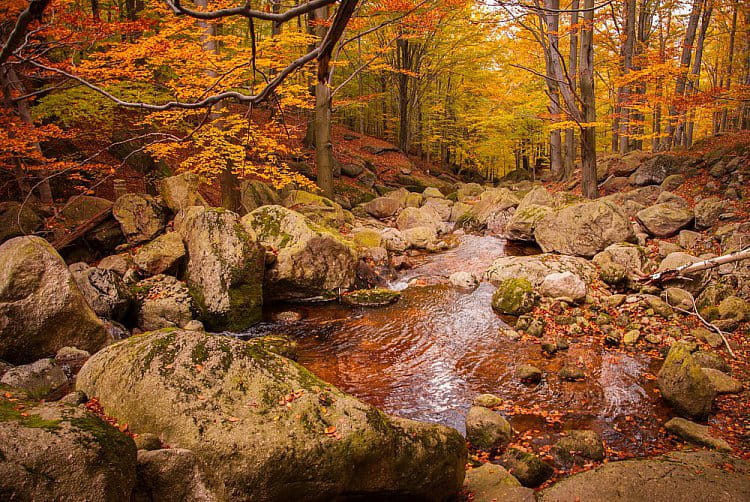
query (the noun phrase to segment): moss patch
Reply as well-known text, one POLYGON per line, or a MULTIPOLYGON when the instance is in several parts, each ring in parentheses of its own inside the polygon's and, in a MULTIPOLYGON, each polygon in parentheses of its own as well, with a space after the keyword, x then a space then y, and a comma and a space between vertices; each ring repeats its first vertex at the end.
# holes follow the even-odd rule
POLYGON ((502 282, 494 294, 492 300, 492 308, 498 312, 505 314, 518 315, 530 312, 539 300, 539 296, 533 290, 531 283, 526 278, 512 278, 502 282))

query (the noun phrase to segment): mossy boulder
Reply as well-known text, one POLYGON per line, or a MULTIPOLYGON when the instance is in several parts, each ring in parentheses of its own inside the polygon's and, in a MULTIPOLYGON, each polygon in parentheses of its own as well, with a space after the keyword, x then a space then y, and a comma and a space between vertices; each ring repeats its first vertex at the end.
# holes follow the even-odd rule
POLYGON ((440 215, 432 206, 424 206, 420 208, 407 207, 400 213, 396 221, 397 228, 401 231, 405 231, 409 229, 420 227, 429 227, 437 230, 440 225, 442 220, 440 215))
POLYGON ((176 270, 185 256, 186 252, 181 235, 177 232, 169 232, 142 246, 135 254, 132 260, 140 271, 150 276, 164 273, 176 270))
POLYGON ((136 283, 132 288, 137 306, 137 325, 141 330, 146 331, 172 327, 183 327, 193 320, 197 309, 188 288, 184 283, 173 277, 160 274, 136 283))
POLYGON ((677 413, 685 417, 696 419, 705 419, 711 411, 713 401, 716 396, 716 392, 709 379, 702 370, 700 365, 694 360, 686 344, 678 342, 673 344, 658 374, 657 382, 662 395, 677 413))
POLYGON ((504 447, 510 442, 512 435, 512 429, 508 421, 500 414, 488 408, 481 406, 472 406, 466 416, 466 429, 467 439, 475 449, 490 450, 504 447))
POLYGON ((224 498, 219 489, 214 486, 210 478, 206 475, 204 466, 199 458, 189 450, 177 448, 153 449, 149 451, 139 451, 137 459, 137 482, 133 497, 132 502, 181 502, 185 501, 204 502, 218 502, 224 498))
POLYGON ((5 387, 0 395, 0 500, 93 501, 130 500, 136 477, 136 448, 132 439, 83 408, 54 403, 36 403, 16 400, 12 402, 5 395, 5 387))
POLYGON ((553 273, 570 272, 581 278, 584 282, 589 283, 597 277, 597 270, 588 260, 579 257, 551 254, 541 254, 530 256, 507 256, 499 258, 493 262, 486 272, 486 278, 496 286, 506 280, 516 278, 526 279, 535 287, 540 285, 548 275, 553 273))
POLYGON ((383 247, 383 239, 379 230, 372 228, 360 228, 352 231, 349 237, 358 247, 367 249, 374 248, 383 247))
POLYGON ((166 210, 161 206, 161 201, 149 195, 141 194, 124 194, 116 200, 112 208, 113 215, 120 225, 123 234, 129 243, 136 244, 152 240, 164 230, 166 223, 166 210))
POLYGON ((258 180, 242 180, 240 187, 240 203, 245 213, 251 212, 261 206, 277 204, 281 203, 281 194, 271 185, 258 180))
POLYGON ((466 491, 470 493, 470 499, 474 502, 533 502, 535 499, 533 490, 522 487, 519 481, 503 467, 489 462, 477 468, 472 469, 467 472, 465 486, 466 491))
POLYGON ((207 474, 220 486, 228 499, 261 501, 302 500, 328 500, 347 496, 376 497, 397 496, 444 501, 455 495, 462 485, 466 455, 464 440, 451 428, 390 417, 333 387, 290 360, 266 351, 262 343, 196 332, 167 330, 136 336, 109 347, 93 356, 78 375, 77 386, 89 396, 97 396, 107 413, 129 424, 133 431, 157 433, 168 445, 193 451, 205 465, 207 474))
POLYGON ((325 295, 340 289, 347 290, 354 284, 358 254, 353 243, 345 239, 337 232, 316 224, 301 214, 281 206, 262 206, 242 218, 242 222, 245 227, 252 230, 257 236, 266 253, 273 256, 273 261, 267 268, 265 276, 265 296, 270 300, 297 299, 325 295))
POLYGON ((346 212, 341 205, 323 196, 300 190, 292 190, 282 202, 281 205, 302 214, 315 223, 335 230, 338 229, 347 223, 351 223, 353 218, 351 214, 346 212))
POLYGON ((159 193, 165 205, 175 214, 182 210, 192 206, 208 206, 207 202, 199 192, 200 180, 199 176, 193 173, 188 172, 178 175, 161 179, 159 185, 159 193))
POLYGON ((706 229, 715 225, 719 220, 721 214, 727 206, 727 203, 716 197, 708 197, 698 202, 695 206, 694 211, 696 228, 701 229, 706 229))
POLYGON ((605 450, 604 445, 600 437, 595 431, 589 430, 569 430, 565 436, 556 442, 552 449, 553 455, 560 464, 567 467, 574 465, 582 465, 594 461, 602 461, 605 456, 605 450))
POLYGON ((509 215, 511 210, 515 208, 520 202, 517 196, 512 192, 506 188, 499 188, 484 191, 480 195, 479 201, 474 204, 470 211, 464 214, 457 222, 464 226, 470 226, 478 228, 482 228, 486 227, 489 221, 497 217, 498 213, 501 213, 509 215))
POLYGON ((193 206, 179 213, 175 221, 175 229, 181 235, 187 251, 186 282, 200 314, 200 319, 210 330, 221 330, 242 331, 261 319, 263 277, 264 273, 264 253, 254 233, 241 224, 238 214, 222 209, 193 206))
POLYGON ((400 298, 401 293, 397 291, 381 288, 365 289, 352 291, 341 296, 341 301, 346 304, 354 306, 369 307, 385 306, 396 302, 400 298))
POLYGON ((610 244, 634 240, 634 232, 631 224, 627 217, 618 206, 607 200, 596 200, 567 206, 557 211, 551 212, 537 221, 534 232, 535 239, 544 252, 555 252, 568 255, 591 257, 603 250, 610 244))
POLYGON ((501 465, 507 469, 523 486, 531 488, 538 486, 543 483, 553 475, 554 469, 550 464, 542 460, 534 454, 526 452, 520 449, 514 447, 507 449, 501 458, 501 465))
POLYGON ((15 364, 28 363, 53 354, 62 347, 73 346, 92 352, 98 350, 110 341, 103 323, 89 306, 64 261, 47 241, 38 236, 15 237, 0 246, 0 358, 15 364))
POLYGON ((634 244, 624 242, 611 245, 595 255, 592 260, 599 269, 600 276, 603 281, 611 285, 624 284, 634 287, 641 276, 650 273, 655 269, 655 265, 649 258, 644 248, 634 244))
POLYGON ((635 215, 637 219, 651 235, 658 237, 670 237, 689 225, 695 217, 691 208, 669 203, 660 203, 642 210, 635 215))
POLYGON ((530 312, 539 301, 539 295, 534 291, 530 282, 525 279, 522 278, 518 279, 508 279, 500 283, 492 298, 492 306, 495 311, 504 314, 518 315, 530 312))
POLYGON ((505 226, 504 235, 508 240, 529 241, 534 241, 534 230, 537 222, 553 210, 551 207, 533 204, 529 204, 521 208, 521 206, 515 211, 505 226))
POLYGON ((36 212, 30 204, 23 205, 18 202, 8 201, 10 202, 0 202, 0 244, 13 237, 25 235, 33 233, 40 227, 43 222, 42 216, 36 212))

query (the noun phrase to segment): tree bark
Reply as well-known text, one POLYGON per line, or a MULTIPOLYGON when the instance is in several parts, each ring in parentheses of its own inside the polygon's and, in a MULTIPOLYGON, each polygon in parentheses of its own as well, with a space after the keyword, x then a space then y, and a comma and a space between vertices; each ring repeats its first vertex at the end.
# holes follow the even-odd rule
MULTIPOLYGON (((622 70, 623 74, 627 74, 631 71, 633 64, 633 55, 635 43, 635 38, 636 0, 626 0, 623 5, 624 13, 624 24, 623 29, 625 36, 621 48, 622 70)), ((621 87, 618 93, 618 109, 619 125, 617 150, 621 156, 628 152, 631 133, 629 119, 630 114, 629 103, 630 86, 626 85, 621 87)))
MULTIPOLYGON (((565 130, 565 148, 564 171, 564 179, 568 179, 573 172, 576 156, 575 131, 572 127, 565 130)), ((568 68, 572 89, 575 94, 576 91, 576 84, 578 68, 578 28, 573 28, 570 33, 569 58, 568 68)), ((571 26, 577 25, 579 16, 579 0, 572 0, 571 6, 570 21, 571 26)))
MULTIPOLYGON (((725 89, 728 94, 731 88, 733 73, 733 65, 736 37, 738 10, 739 1, 735 0, 733 3, 733 9, 732 22, 730 32, 730 36, 726 78, 726 85, 725 89)), ((719 128, 715 132, 727 130, 728 122, 728 110, 725 106, 721 113, 721 117, 719 123, 719 128)))
MULTIPOLYGON (((560 0, 545 0, 544 5, 547 10, 543 16, 547 34, 546 60, 547 88, 549 99, 548 108, 553 124, 559 121, 561 112, 559 85, 556 80, 555 75, 562 74, 562 68, 553 67, 561 64, 559 53, 559 18, 560 0)), ((549 143, 550 155, 550 167, 553 178, 558 181, 563 179, 565 173, 562 161, 561 129, 555 128, 550 131, 549 143)))
MULTIPOLYGON (((702 63, 703 51, 706 33, 709 25, 713 7, 712 0, 708 0, 704 11, 695 51, 695 57, 692 70, 693 79, 689 81, 687 95, 694 95, 698 92, 700 79, 700 72, 702 63)), ((685 126, 685 132, 682 145, 686 148, 692 147, 695 122, 694 124, 695 113, 692 108, 688 113, 688 120, 685 126)))
POLYGON ((582 104, 582 112, 584 123, 581 133, 582 179, 582 192, 585 197, 593 199, 598 197, 598 190, 596 172, 596 130, 593 124, 596 120, 594 84, 594 61, 593 36, 594 0, 584 0, 583 27, 581 33, 581 45, 579 85, 582 104))

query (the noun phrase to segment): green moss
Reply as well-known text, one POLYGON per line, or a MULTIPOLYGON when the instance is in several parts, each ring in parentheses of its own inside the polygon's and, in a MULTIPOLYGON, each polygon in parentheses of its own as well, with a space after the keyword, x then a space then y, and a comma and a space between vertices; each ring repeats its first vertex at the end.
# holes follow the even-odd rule
POLYGON ((384 306, 396 302, 401 296, 400 292, 382 288, 356 290, 342 295, 341 299, 343 303, 356 306, 384 306))
POLYGON ((161 366, 160 371, 163 374, 167 372, 167 366, 173 363, 180 347, 176 346, 176 328, 161 330, 160 336, 154 338, 147 347, 148 353, 143 357, 142 374, 146 372, 151 366, 154 359, 158 357, 161 366))
POLYGON ((191 357, 194 364, 201 364, 207 359, 209 355, 204 343, 198 343, 193 349, 191 353, 191 357))
POLYGON ((492 300, 492 307, 497 311, 505 314, 518 315, 531 311, 536 304, 539 297, 533 290, 531 283, 526 278, 512 278, 502 282, 494 294, 492 300))
POLYGON ((26 416, 22 415, 24 409, 33 406, 33 402, 19 401, 12 402, 4 397, 0 397, 0 422, 7 422, 12 421, 17 422, 22 426, 28 428, 37 428, 44 429, 48 431, 53 431, 59 428, 60 420, 43 420, 40 416, 31 414, 26 416), (21 410, 17 409, 20 405, 24 407, 21 410))
POLYGON ((135 454, 136 448, 132 438, 131 438, 92 414, 87 414, 84 416, 67 419, 73 428, 85 433, 85 434, 78 437, 77 441, 84 446, 89 447, 98 446, 100 452, 111 464, 118 465, 122 464, 124 461, 122 454, 130 449, 135 454))

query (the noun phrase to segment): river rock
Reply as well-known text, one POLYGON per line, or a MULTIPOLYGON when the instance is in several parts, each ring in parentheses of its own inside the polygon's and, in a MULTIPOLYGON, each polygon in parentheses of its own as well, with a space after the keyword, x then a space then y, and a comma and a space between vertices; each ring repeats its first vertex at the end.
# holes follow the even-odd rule
POLYGON ((661 394, 678 414, 685 417, 699 419, 705 419, 711 411, 713 401, 716 396, 716 392, 709 379, 702 370, 700 366, 693 358, 686 345, 678 342, 673 344, 659 372, 657 381, 661 394))
POLYGON ((541 205, 532 204, 522 207, 519 206, 505 225, 503 234, 508 240, 529 241, 535 241, 534 232, 537 222, 553 210, 551 207, 541 205))
POLYGON ((564 272, 558 272, 547 275, 539 286, 538 290, 541 295, 552 298, 558 298, 563 297, 578 301, 585 299, 587 292, 587 287, 585 282, 579 276, 568 271, 564 272))
POLYGON ((240 187, 240 203, 245 213, 251 212, 261 206, 277 204, 281 203, 281 196, 277 190, 269 184, 258 180, 242 180, 240 187))
POLYGON ((412 227, 407 229, 402 232, 403 236, 410 247, 421 249, 429 249, 435 245, 437 241, 437 233, 433 226, 420 226, 416 227, 412 227))
POLYGON ((476 183, 466 183, 459 186, 456 192, 457 200, 462 202, 470 199, 474 199, 484 192, 485 188, 480 185, 476 183))
POLYGON ((196 308, 187 286, 172 276, 158 275, 139 282, 134 287, 136 299, 139 305, 137 320, 138 327, 144 331, 173 327, 186 327, 193 319, 196 308))
POLYGON ((720 319, 725 320, 731 319, 738 322, 742 322, 750 320, 750 303, 743 299, 736 296, 729 296, 721 301, 718 306, 718 314, 720 319))
POLYGON ((55 363, 53 359, 45 358, 33 363, 14 367, 6 372, 0 380, 0 384, 23 390, 30 397, 34 399, 59 399, 64 393, 69 382, 64 370, 55 363))
POLYGON ((539 383, 542 378, 542 371, 536 367, 528 364, 524 364, 516 368, 515 374, 518 379, 525 383, 539 383))
POLYGON ((91 356, 89 352, 73 347, 62 347, 56 354, 54 358, 55 364, 59 366, 69 375, 73 375, 77 374, 85 363, 91 356))
POLYGON ((84 195, 74 195, 68 199, 60 214, 68 226, 72 227, 88 221, 102 212, 112 208, 113 203, 106 199, 99 197, 84 195))
POLYGON ((442 220, 440 216, 435 209, 429 206, 425 206, 420 208, 407 207, 400 213, 396 221, 396 225, 399 230, 403 232, 409 229, 420 227, 428 227, 437 230, 442 220))
POLYGON ((98 263, 97 268, 105 270, 111 270, 118 274, 120 277, 124 277, 134 266, 133 260, 129 253, 121 253, 114 255, 108 256, 104 258, 98 263))
POLYGON ((599 200, 574 204, 548 214, 540 219, 536 224, 534 235, 538 243, 544 252, 557 252, 562 254, 588 257, 592 257, 610 245, 615 243, 632 240, 635 236, 632 227, 628 219, 615 204, 607 201, 599 200))
POLYGON ((200 178, 194 173, 187 172, 178 175, 162 179, 159 184, 159 192, 162 199, 166 206, 175 214, 191 206, 207 206, 208 204, 199 192, 200 178))
POLYGON ((502 398, 492 394, 482 394, 475 397, 473 401, 473 406, 478 406, 488 408, 492 408, 498 406, 503 402, 502 398))
POLYGON ((152 240, 165 229, 166 217, 164 209, 159 201, 150 195, 134 194, 124 194, 115 201, 112 210, 113 215, 120 225, 123 233, 129 243, 136 244, 152 240))
POLYGON ((133 495, 132 502, 149 502, 153 501, 170 502, 197 501, 204 502, 217 502, 223 499, 212 481, 207 475, 200 459, 190 450, 178 448, 158 449, 150 451, 138 451, 137 460, 137 477, 136 488, 133 495))
POLYGON ((479 467, 467 471, 465 485, 465 490, 471 494, 469 499, 475 502, 535 502, 534 490, 522 486, 518 480, 503 467, 488 462, 479 467))
POLYGON ((271 300, 303 298, 325 295, 337 290, 350 288, 354 282, 358 257, 355 247, 338 233, 318 226, 300 214, 280 206, 264 206, 243 217, 242 222, 248 228, 253 229, 266 252, 275 254, 275 261, 267 268, 265 277, 266 297, 271 300))
POLYGON ((480 228, 486 227, 489 221, 499 213, 505 213, 510 215, 509 210, 513 209, 518 205, 520 201, 511 191, 506 188, 501 188, 497 189, 490 189, 481 193, 479 200, 459 223, 463 223, 480 228))
POLYGON ((512 436, 512 430, 508 421, 501 415, 488 408, 480 406, 472 406, 469 411, 466 417, 466 437, 473 447, 484 450, 490 450, 504 447, 509 443, 512 436))
POLYGON ((254 232, 245 227, 236 213, 217 208, 191 207, 179 214, 175 221, 175 228, 182 238, 187 250, 186 278, 187 284, 200 315, 200 319, 208 329, 218 330, 242 331, 261 319, 262 293, 264 266, 264 253, 254 232))
POLYGON ((529 312, 535 307, 539 300, 539 296, 533 289, 532 284, 527 280, 522 278, 520 279, 508 279, 500 283, 492 298, 492 306, 494 310, 502 314, 519 315, 529 312))
POLYGON ((445 197, 439 189, 434 187, 428 187, 423 190, 422 194, 426 199, 429 198, 441 198, 439 199, 445 198, 445 197))
POLYGON ((727 206, 725 202, 716 197, 711 197, 700 200, 695 206, 694 211, 696 228, 701 229, 706 229, 715 225, 719 221, 719 217, 727 206))
POLYGON ((730 374, 732 370, 729 364, 719 355, 716 352, 703 350, 698 350, 692 354, 694 360, 702 369, 710 368, 715 369, 727 374, 730 374))
POLYGON ((712 436, 710 428, 679 417, 675 417, 664 424, 666 430, 689 442, 717 450, 731 452, 732 448, 726 441, 712 436))
POLYGON ((169 232, 142 246, 133 257, 133 262, 138 268, 142 272, 149 276, 161 274, 176 270, 184 257, 186 252, 181 235, 177 232, 169 232))
POLYGON ((743 386, 740 381, 718 370, 711 368, 702 368, 703 373, 707 376, 712 386, 718 394, 733 394, 742 392, 743 386))
POLYGON ((598 462, 603 460, 605 456, 605 450, 604 445, 600 437, 595 431, 587 430, 569 430, 566 435, 556 442, 552 449, 552 453, 558 463, 564 466, 569 467, 573 465, 582 465, 593 461, 598 462))
POLYGON ((305 216, 315 223, 334 230, 338 229, 350 220, 341 205, 325 197, 300 190, 293 190, 289 194, 283 201, 281 205, 305 216))
POLYGON ((84 263, 78 263, 70 266, 70 270, 81 292, 89 305, 97 315, 106 319, 110 319, 121 322, 129 312, 132 300, 132 296, 118 274, 111 270, 101 269, 97 267, 90 267, 84 263))
POLYGON ((693 220, 694 216, 691 209, 666 203, 654 205, 638 212, 636 216, 637 220, 643 225, 650 234, 659 237, 669 237, 676 234, 679 230, 689 225, 693 220))
POLYGON ((352 291, 342 295, 341 298, 342 303, 353 306, 370 307, 386 306, 396 302, 401 297, 401 292, 380 288, 366 289, 352 291))
POLYGON ((617 243, 609 246, 604 250, 594 256, 593 261, 599 268, 599 274, 603 281, 609 284, 619 284, 626 282, 630 285, 634 285, 641 275, 650 273, 656 267, 649 258, 644 248, 635 244, 625 243, 617 243))
POLYGON ((717 452, 699 451, 695 452, 674 452, 664 456, 645 459, 635 459, 608 463, 591 470, 567 478, 540 492, 538 498, 539 502, 568 502, 576 500, 591 502, 618 502, 647 500, 657 502, 700 500, 721 500, 725 502, 740 502, 750 499, 750 462, 717 452))
POLYGON ((444 501, 456 494, 462 485, 466 455, 464 441, 455 429, 391 417, 325 383, 294 362, 266 351, 261 343, 202 333, 167 330, 141 335, 108 347, 91 358, 78 376, 78 389, 98 398, 108 414, 130 424, 132 431, 158 433, 168 445, 193 451, 205 465, 207 474, 221 485, 227 500, 323 500, 352 495, 376 497, 383 494, 444 501))
POLYGON ((583 258, 563 255, 558 255, 549 253, 530 256, 507 256, 499 258, 493 262, 486 272, 486 276, 489 281, 496 285, 508 279, 521 278, 528 280, 534 286, 539 286, 545 278, 552 273, 571 272, 587 283, 589 283, 596 278, 597 274, 596 268, 587 260, 583 258))
POLYGON ((380 218, 380 219, 392 217, 401 209, 401 205, 397 199, 385 196, 374 199, 364 204, 364 208, 367 213, 376 218, 380 218))
POLYGON ((395 228, 387 227, 379 231, 385 248, 389 251, 400 253, 405 251, 409 247, 409 243, 403 233, 395 228))
POLYGON ((476 289, 479 285, 479 279, 473 274, 469 272, 464 271, 460 271, 454 273, 449 276, 449 280, 450 284, 459 289, 472 290, 476 289))
POLYGON ((422 207, 424 208, 427 207, 432 208, 438 215, 442 221, 446 222, 450 220, 452 210, 453 202, 447 199, 443 198, 428 198, 424 203, 422 207))
POLYGON ((47 241, 38 236, 15 237, 0 246, 0 358, 15 364, 23 364, 51 355, 64 346, 75 346, 93 352, 107 344, 110 340, 102 322, 88 305, 64 261, 47 241))
POLYGON ((551 477, 554 473, 554 469, 551 465, 532 454, 514 447, 506 450, 501 459, 501 465, 507 469, 523 486, 531 488, 538 486, 551 477))

